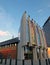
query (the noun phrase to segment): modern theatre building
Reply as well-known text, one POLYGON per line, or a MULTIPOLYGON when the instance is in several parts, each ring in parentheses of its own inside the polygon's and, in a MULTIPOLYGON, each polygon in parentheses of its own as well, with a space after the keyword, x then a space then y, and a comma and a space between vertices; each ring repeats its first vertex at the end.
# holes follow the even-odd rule
POLYGON ((28 59, 26 60, 31 59, 35 60, 42 59, 47 59, 47 46, 45 36, 43 29, 41 29, 41 27, 33 20, 34 19, 30 20, 30 16, 27 17, 26 11, 25 11, 22 17, 21 22, 20 29, 19 34, 20 32, 19 38, 20 36, 20 42, 18 46, 19 46, 18 49, 18 59, 22 59, 20 60, 24 59, 28 59))
MULTIPOLYGON (((34 63, 38 63, 38 64, 34 64, 34 65, 39 65, 44 62, 45 63, 46 63, 45 60, 48 59, 47 49, 47 45, 44 32, 42 28, 32 19, 31 21, 30 16, 27 17, 26 11, 25 11, 22 17, 19 31, 19 35, 18 38, 14 38, 0 43, 0 58, 9 58, 13 59, 12 62, 13 63, 9 65, 33 65, 33 62, 34 63), (15 59, 17 59, 17 64, 13 64, 15 59), (42 59, 42 62, 40 62, 41 61, 42 59), (30 62, 31 60, 31 64, 30 62)), ((43 65, 45 64, 42 64, 41 65, 43 65)))

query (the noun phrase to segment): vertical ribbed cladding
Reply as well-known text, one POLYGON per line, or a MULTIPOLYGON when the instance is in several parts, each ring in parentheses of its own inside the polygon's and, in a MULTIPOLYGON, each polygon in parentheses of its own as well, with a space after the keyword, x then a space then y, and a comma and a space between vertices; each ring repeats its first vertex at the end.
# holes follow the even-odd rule
POLYGON ((36 33, 35 28, 36 30, 36 24, 34 20, 32 18, 31 22, 32 30, 31 29, 32 34, 30 34, 34 37, 32 37, 32 41, 33 51, 32 49, 33 53, 33 60, 37 61, 37 42, 36 33))
POLYGON ((26 25, 26 42, 29 43, 30 42, 29 39, 30 41, 29 37, 30 39, 29 34, 29 27, 28 18, 27 16, 26 25))
POLYGON ((19 29, 18 34, 19 40, 21 40, 21 35, 22 31, 23 19, 26 18, 26 11, 25 11, 22 16, 19 29))
POLYGON ((43 30, 40 28, 39 32, 40 30, 40 34, 41 44, 42 49, 47 47, 45 37, 43 30))
POLYGON ((31 33, 32 37, 32 45, 35 45, 33 46, 37 45, 36 42, 37 44, 36 37, 35 28, 35 24, 33 18, 31 21, 31 25, 32 29, 31 27, 32 31, 32 35, 31 33))
POLYGON ((20 40, 23 46, 24 45, 26 44, 26 11, 25 11, 22 17, 21 22, 21 27, 20 36, 20 40))
POLYGON ((18 58, 19 60, 23 60, 24 58, 24 45, 26 45, 26 11, 25 11, 22 16, 20 26, 20 30, 19 28, 20 32, 20 43, 18 45, 18 58))
POLYGON ((32 42, 31 33, 31 24, 30 19, 30 15, 28 15, 28 19, 26 20, 28 20, 28 24, 29 36, 29 45, 32 46, 32 42))
POLYGON ((44 46, 47 50, 47 45, 46 41, 45 34, 42 28, 42 32, 44 41, 44 46))
POLYGON ((33 23, 34 23, 35 35, 36 41, 36 45, 38 45, 37 41, 37 37, 36 26, 37 26, 36 21, 32 19, 33 23))
POLYGON ((38 27, 39 31, 40 39, 40 46, 42 46, 42 36, 41 31, 41 27, 39 25, 39 29, 38 27))
POLYGON ((47 45, 45 35, 43 30, 42 29, 43 41, 43 51, 45 59, 47 59, 48 56, 47 51, 47 45))
POLYGON ((37 23, 35 23, 35 30, 36 34, 37 46, 40 46, 40 36, 39 31, 39 27, 37 23))
MULTIPOLYGON (((25 54, 24 48, 27 50, 29 49, 25 48, 26 47, 27 47, 27 43, 29 43, 29 47, 27 48, 31 47, 32 47, 33 51, 32 49, 32 53, 33 55, 35 60, 35 56, 37 56, 37 51, 39 55, 40 53, 39 58, 42 58, 42 50, 43 52, 42 47, 46 46, 45 47, 47 46, 45 44, 46 40, 45 42, 45 37, 43 33, 41 28, 39 26, 33 19, 31 20, 30 21, 30 16, 27 17, 26 14, 26 10, 23 15, 21 20, 20 31, 20 42, 19 46, 20 50, 19 48, 19 53, 21 52, 21 54, 19 54, 19 57, 19 58, 24 59, 24 52, 25 54)), ((37 60, 37 57, 36 58, 37 60)))

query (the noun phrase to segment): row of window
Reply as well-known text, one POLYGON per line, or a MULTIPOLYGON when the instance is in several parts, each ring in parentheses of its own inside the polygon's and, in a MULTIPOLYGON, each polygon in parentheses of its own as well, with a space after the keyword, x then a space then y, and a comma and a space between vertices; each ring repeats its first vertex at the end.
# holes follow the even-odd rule
MULTIPOLYGON (((30 47, 25 46, 24 49, 24 53, 25 51, 24 55, 25 59, 31 59, 33 56, 33 49, 30 47), (29 52, 30 52, 30 53, 29 54, 29 52), (32 52, 32 53, 31 54, 31 52, 32 52)), ((36 49, 37 55, 38 60, 40 57, 40 53, 39 49, 36 49)), ((44 50, 41 50, 42 56, 44 58, 45 58, 44 54, 44 50)))
POLYGON ((3 48, 11 47, 12 45, 12 47, 17 45, 16 42, 15 44, 11 44, 2 46, 0 46, 0 49, 3 48))

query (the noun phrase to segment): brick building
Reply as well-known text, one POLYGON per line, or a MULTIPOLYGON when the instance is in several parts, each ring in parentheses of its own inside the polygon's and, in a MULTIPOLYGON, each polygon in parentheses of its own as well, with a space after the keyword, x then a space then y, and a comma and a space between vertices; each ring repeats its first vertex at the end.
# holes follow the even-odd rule
POLYGON ((1 42, 0 43, 0 58, 17 58, 18 50, 18 45, 19 41, 18 38, 14 38, 9 40, 1 42))

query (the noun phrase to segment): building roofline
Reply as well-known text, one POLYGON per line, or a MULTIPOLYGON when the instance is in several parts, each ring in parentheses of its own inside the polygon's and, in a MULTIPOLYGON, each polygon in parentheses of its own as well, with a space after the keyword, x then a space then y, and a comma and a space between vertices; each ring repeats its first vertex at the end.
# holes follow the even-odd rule
POLYGON ((18 44, 19 42, 19 40, 17 36, 16 38, 15 38, 8 40, 1 42, 0 41, 0 46, 8 45, 11 44, 15 43, 18 44))
POLYGON ((44 24, 43 27, 44 27, 46 23, 50 20, 50 15, 44 24))

